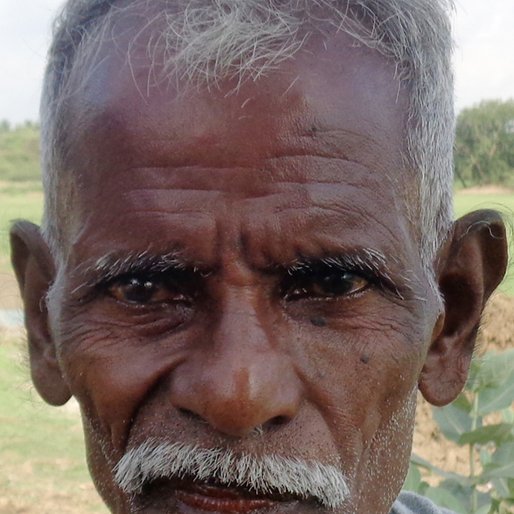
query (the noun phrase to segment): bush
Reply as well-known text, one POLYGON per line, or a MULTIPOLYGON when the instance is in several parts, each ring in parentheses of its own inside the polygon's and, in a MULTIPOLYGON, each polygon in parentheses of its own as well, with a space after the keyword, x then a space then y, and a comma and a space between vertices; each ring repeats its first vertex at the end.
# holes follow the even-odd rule
POLYGON ((443 408, 433 408, 433 415, 444 437, 462 447, 466 447, 469 460, 469 475, 464 475, 445 471, 414 455, 411 460, 411 467, 404 487, 428 497, 441 506, 446 507, 460 514, 488 514, 513 512, 514 500, 514 349, 500 353, 489 353, 473 362, 468 382, 464 391, 452 404, 443 408), (422 472, 437 476, 439 480, 437 487, 431 487, 423 478, 422 472))
POLYGON ((473 107, 462 110, 457 119, 455 153, 455 171, 456 177, 464 186, 490 184, 497 184, 509 186, 514 186, 514 100, 502 101, 485 101, 473 107))

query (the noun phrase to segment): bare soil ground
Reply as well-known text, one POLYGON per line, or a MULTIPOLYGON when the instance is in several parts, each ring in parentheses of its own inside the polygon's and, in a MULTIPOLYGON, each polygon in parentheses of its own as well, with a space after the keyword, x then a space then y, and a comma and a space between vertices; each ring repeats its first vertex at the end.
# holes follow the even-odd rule
POLYGON ((22 305, 19 294, 19 290, 18 285, 11 272, 0 272, 0 282, 1 286, 0 291, 0 309, 21 309, 22 305))

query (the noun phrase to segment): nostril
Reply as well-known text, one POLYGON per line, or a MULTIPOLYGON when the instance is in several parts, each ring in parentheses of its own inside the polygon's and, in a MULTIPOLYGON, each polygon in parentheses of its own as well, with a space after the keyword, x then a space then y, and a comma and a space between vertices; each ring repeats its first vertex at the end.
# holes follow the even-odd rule
MULTIPOLYGON (((284 415, 280 415, 274 417, 266 422, 262 425, 254 429, 255 433, 261 436, 265 431, 277 429, 287 424, 290 420, 289 416, 284 415)), ((181 407, 176 408, 180 414, 184 417, 190 420, 200 424, 209 424, 209 422, 199 415, 193 411, 189 409, 181 407)))
POLYGON ((190 410, 185 408, 178 408, 178 411, 185 417, 192 420, 203 423, 207 423, 206 422, 201 416, 190 410))
POLYGON ((288 423, 290 420, 289 416, 281 415, 275 417, 271 419, 265 423, 263 428, 268 429, 274 429, 279 428, 284 425, 288 423))

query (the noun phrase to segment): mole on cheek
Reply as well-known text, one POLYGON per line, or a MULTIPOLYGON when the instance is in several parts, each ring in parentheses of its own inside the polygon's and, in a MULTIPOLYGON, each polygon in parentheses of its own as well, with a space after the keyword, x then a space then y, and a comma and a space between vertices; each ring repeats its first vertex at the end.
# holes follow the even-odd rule
POLYGON ((365 364, 368 364, 370 360, 370 357, 368 355, 364 354, 360 357, 361 362, 365 364))
POLYGON ((313 325, 319 327, 325 327, 327 323, 324 317, 314 317, 310 320, 313 325))

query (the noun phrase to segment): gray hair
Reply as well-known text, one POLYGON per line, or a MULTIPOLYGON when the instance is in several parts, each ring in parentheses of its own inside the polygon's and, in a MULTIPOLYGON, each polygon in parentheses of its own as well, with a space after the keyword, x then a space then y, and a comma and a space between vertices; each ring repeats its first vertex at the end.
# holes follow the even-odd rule
POLYGON ((159 479, 181 479, 185 478, 202 483, 212 481, 222 486, 239 487, 259 495, 284 494, 307 500, 313 499, 326 508, 333 509, 340 507, 350 494, 344 474, 335 466, 323 464, 313 461, 306 461, 296 458, 288 458, 277 455, 254 457, 248 454, 238 455, 227 449, 204 449, 197 446, 180 443, 164 443, 152 439, 127 452, 115 467, 115 480, 119 487, 128 494, 138 494, 142 492, 143 486, 159 479))
MULTIPOLYGON (((351 35, 356 42, 376 50, 396 64, 397 79, 409 85, 409 109, 406 130, 406 165, 417 173, 417 197, 411 200, 410 214, 419 225, 420 257, 429 271, 437 250, 447 236, 453 218, 452 205, 454 123, 453 98, 453 78, 451 68, 452 41, 449 14, 453 7, 453 0, 161 0, 159 17, 147 22, 165 26, 152 40, 163 49, 163 68, 183 81, 211 84, 224 77, 235 77, 241 80, 253 80, 277 68, 283 61, 292 57, 303 45, 311 30, 326 30, 327 25, 351 35)), ((56 23, 46 76, 41 115, 42 131, 42 163, 46 200, 43 229, 54 254, 58 254, 62 236, 56 220, 66 207, 67 195, 63 193, 63 186, 70 181, 62 171, 63 140, 66 133, 60 113, 71 73, 76 66, 82 66, 86 55, 108 30, 109 23, 119 11, 136 3, 154 3, 147 0, 69 0, 56 23)))

